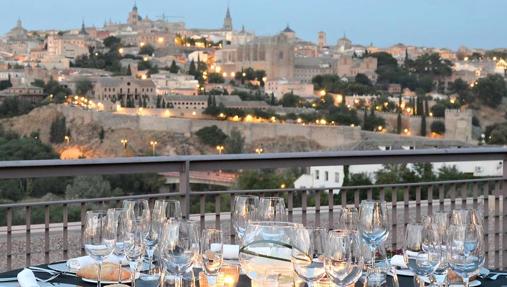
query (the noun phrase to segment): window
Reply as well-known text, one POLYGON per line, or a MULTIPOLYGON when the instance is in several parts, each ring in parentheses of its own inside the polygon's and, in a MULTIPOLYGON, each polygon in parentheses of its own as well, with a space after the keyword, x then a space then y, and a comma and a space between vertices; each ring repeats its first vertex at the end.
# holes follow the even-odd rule
POLYGON ((329 172, 327 171, 325 171, 325 181, 329 181, 329 172))
POLYGON ((340 175, 339 172, 335 172, 335 183, 339 183, 340 179, 340 175))
POLYGON ((316 170, 315 173, 315 179, 318 180, 319 180, 320 176, 319 174, 319 170, 316 170))

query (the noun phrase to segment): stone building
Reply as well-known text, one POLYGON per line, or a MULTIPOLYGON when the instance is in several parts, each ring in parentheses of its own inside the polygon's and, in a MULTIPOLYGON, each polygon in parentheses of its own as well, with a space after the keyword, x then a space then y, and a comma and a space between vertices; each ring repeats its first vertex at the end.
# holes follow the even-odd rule
POLYGON ((377 68, 377 59, 373 57, 360 58, 356 58, 349 56, 341 56, 338 60, 335 73, 342 77, 354 78, 358 73, 365 74, 371 81, 377 81, 377 76, 376 72, 377 68))
POLYGON ((0 91, 0 102, 3 102, 6 97, 18 97, 29 101, 35 103, 42 101, 46 96, 44 93, 43 88, 38 87, 27 84, 17 84, 13 86, 4 90, 0 91))
POLYGON ((453 110, 447 109, 445 112, 445 126, 446 130, 445 134, 445 138, 451 140, 457 140, 462 141, 466 143, 473 143, 472 134, 473 127, 472 122, 472 116, 473 118, 472 110, 453 110))
POLYGON ((294 60, 294 80, 304 83, 308 84, 312 82, 313 77, 318 75, 329 74, 333 74, 335 70, 336 63, 336 59, 328 57, 309 57, 303 58, 299 57, 294 60))
POLYGON ((143 80, 130 77, 105 77, 103 78, 98 78, 95 84, 93 93, 95 98, 100 101, 110 101, 114 103, 119 102, 122 106, 126 106, 130 103, 136 106, 154 107, 156 104, 156 87, 152 80, 143 80))

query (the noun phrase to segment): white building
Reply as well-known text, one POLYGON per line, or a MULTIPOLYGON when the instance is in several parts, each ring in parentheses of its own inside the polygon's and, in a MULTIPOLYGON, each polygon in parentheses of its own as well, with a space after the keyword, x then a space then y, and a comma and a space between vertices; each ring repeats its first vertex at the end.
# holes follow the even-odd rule
POLYGON ((196 95, 199 84, 197 80, 192 75, 180 74, 174 74, 166 72, 160 72, 162 73, 152 75, 151 80, 155 83, 157 95, 168 95, 172 94, 191 95, 196 95))
POLYGON ((285 79, 281 79, 279 80, 268 80, 266 84, 265 91, 269 94, 273 93, 277 99, 280 99, 284 96, 282 95, 293 92, 296 95, 301 96, 306 98, 313 97, 314 95, 313 85, 309 83, 301 83, 297 81, 289 81, 285 79))
MULTIPOLYGON (((344 176, 344 171, 343 166, 317 166, 313 167, 310 167, 309 173, 301 175, 294 183, 294 188, 333 188, 334 192, 339 193, 339 187, 343 186, 344 176)), ((473 161, 471 162, 444 162, 432 163, 434 172, 445 166, 450 167, 455 166, 457 170, 463 173, 471 174, 478 177, 491 177, 502 176, 503 172, 503 161, 473 161)), ((373 164, 369 165, 357 165, 349 166, 349 174, 365 173, 374 181, 376 172, 383 169, 383 165, 379 164, 373 164)), ((413 166, 409 164, 408 167, 410 168, 413 166)))

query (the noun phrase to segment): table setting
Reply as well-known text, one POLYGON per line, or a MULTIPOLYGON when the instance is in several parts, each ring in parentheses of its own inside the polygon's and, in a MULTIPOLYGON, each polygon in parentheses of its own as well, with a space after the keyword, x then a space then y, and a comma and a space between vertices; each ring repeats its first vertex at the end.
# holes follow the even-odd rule
POLYGON ((284 197, 235 196, 231 212, 233 230, 239 243, 226 242, 227 235, 219 228, 201 228, 200 223, 182 218, 180 202, 175 200, 156 200, 152 207, 147 200, 125 200, 121 207, 104 210, 91 210, 86 213, 83 237, 85 256, 41 266, 33 266, 0 274, 0 286, 43 287, 100 286, 123 287, 174 287, 295 286, 319 287, 324 286, 419 286, 507 286, 507 273, 488 270, 485 265, 485 245, 481 211, 470 208, 436 211, 418 221, 411 222, 406 225, 402 249, 388 250, 386 241, 390 235, 391 217, 385 201, 363 200, 358 207, 345 207, 338 210, 337 226, 331 229, 323 226, 304 226, 300 223, 289 222, 284 197))

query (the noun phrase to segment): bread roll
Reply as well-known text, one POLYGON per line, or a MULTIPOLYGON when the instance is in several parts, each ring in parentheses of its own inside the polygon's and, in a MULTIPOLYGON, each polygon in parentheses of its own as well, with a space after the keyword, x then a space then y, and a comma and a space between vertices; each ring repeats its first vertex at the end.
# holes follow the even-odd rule
MULTIPOLYGON (((101 281, 110 281, 117 282, 119 277, 119 271, 118 264, 108 263, 103 263, 101 271, 101 281)), ((92 265, 88 265, 81 268, 77 273, 79 277, 93 280, 97 280, 98 267, 97 263, 92 265)), ((121 268, 121 282, 126 281, 130 279, 131 275, 130 271, 124 268, 121 268)))

